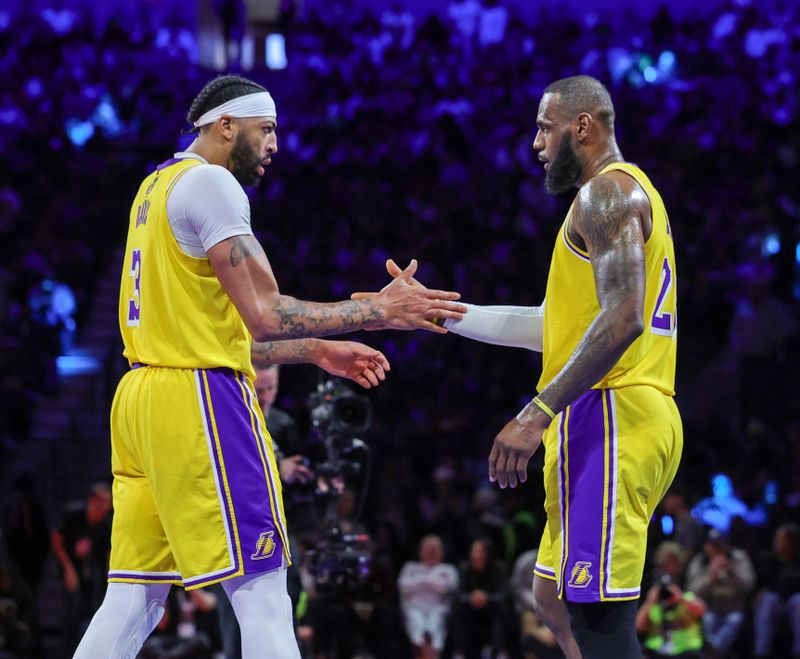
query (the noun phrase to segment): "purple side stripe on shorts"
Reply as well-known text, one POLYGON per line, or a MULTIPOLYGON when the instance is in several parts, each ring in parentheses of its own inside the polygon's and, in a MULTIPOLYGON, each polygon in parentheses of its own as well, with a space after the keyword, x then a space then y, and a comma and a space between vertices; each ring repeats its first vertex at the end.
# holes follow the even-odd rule
POLYGON ((561 551, 559 559, 559 567, 556 574, 557 580, 557 588, 559 593, 563 595, 563 588, 564 566, 566 555, 566 530, 567 528, 566 519, 567 493, 565 455, 565 427, 568 411, 566 410, 561 413, 561 417, 559 427, 559 494, 560 524, 560 547, 561 551))
MULTIPOLYGON (((204 575, 184 579, 184 585, 188 586, 232 575, 239 571, 239 560, 235 545, 234 529, 230 511, 227 501, 223 501, 221 506, 224 512, 224 522, 231 547, 231 567, 217 572, 212 575, 204 575)), ((196 370, 196 378, 199 383, 202 402, 202 409, 213 446, 211 453, 217 481, 224 497, 224 483, 222 466, 220 462, 214 435, 214 428, 208 402, 206 385, 203 376, 203 370, 196 370)), ((212 392, 211 402, 214 412, 214 418, 217 424, 217 431, 220 435, 220 426, 221 410, 216 403, 212 392)), ((210 386, 212 371, 204 371, 208 376, 210 386)), ((221 413, 224 417, 224 409, 221 413)), ((220 446, 222 441, 220 436, 220 446)), ((223 458, 225 457, 223 448, 223 458)))
MULTIPOLYGON (((282 492, 279 493, 279 486, 276 482, 276 475, 268 464, 266 473, 276 516, 277 529, 283 541, 283 549, 287 558, 291 560, 288 544, 288 533, 286 521, 282 515, 282 492)), ((263 452, 263 460, 268 461, 269 449, 267 445, 267 438, 272 446, 272 438, 268 434, 265 439, 260 421, 260 416, 257 409, 258 403, 253 387, 248 385, 248 381, 243 373, 239 373, 237 376, 246 394, 246 401, 253 418, 258 440, 263 452)))
POLYGON ((281 567, 283 559, 283 542, 271 510, 267 479, 258 446, 259 438, 254 434, 251 423, 251 412, 244 397, 236 373, 229 369, 206 370, 224 463, 228 479, 228 485, 235 515, 245 575, 268 571, 281 567))
POLYGON ((612 396, 610 390, 605 390, 604 394, 608 417, 609 455, 609 462, 608 467, 609 477, 608 502, 606 512, 606 540, 604 550, 605 565, 603 565, 603 597, 609 597, 609 584, 611 576, 610 572, 613 529, 616 500, 615 492, 616 484, 615 474, 616 440, 616 429, 614 425, 612 410, 612 396))
POLYGON ((568 601, 582 603, 600 601, 600 584, 602 533, 604 520, 605 464, 605 428, 603 408, 603 393, 599 390, 589 390, 570 405, 567 429, 568 443, 568 459, 569 509, 567 523, 567 542, 566 565, 562 565, 565 595, 568 601))
POLYGON ((612 555, 614 544, 615 519, 617 503, 617 485, 619 481, 618 468, 618 432, 616 416, 616 406, 614 390, 608 389, 604 391, 607 409, 609 445, 609 483, 608 504, 606 514, 606 536, 603 592, 605 599, 630 599, 638 597, 640 593, 640 587, 621 589, 612 589, 610 585, 612 562, 612 555))

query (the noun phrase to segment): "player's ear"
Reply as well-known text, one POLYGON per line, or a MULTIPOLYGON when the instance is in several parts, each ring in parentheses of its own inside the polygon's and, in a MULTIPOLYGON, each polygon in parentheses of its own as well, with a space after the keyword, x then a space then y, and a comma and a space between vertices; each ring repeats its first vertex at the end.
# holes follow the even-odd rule
POLYGON ((218 120, 217 124, 222 135, 228 140, 233 140, 235 132, 234 127, 234 118, 227 116, 223 116, 218 120))
POLYGON ((591 115, 585 111, 579 114, 574 123, 575 137, 580 143, 587 138, 593 124, 593 119, 591 115))

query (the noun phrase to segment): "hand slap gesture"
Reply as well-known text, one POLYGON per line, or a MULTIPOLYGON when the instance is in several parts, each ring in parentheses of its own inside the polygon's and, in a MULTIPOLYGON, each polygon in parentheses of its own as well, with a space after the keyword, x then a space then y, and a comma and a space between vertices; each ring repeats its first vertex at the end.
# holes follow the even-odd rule
POLYGON ((418 264, 415 258, 403 271, 391 260, 387 261, 387 270, 395 278, 378 293, 357 292, 351 295, 352 299, 357 300, 372 297, 385 312, 384 322, 379 326, 370 329, 392 329, 403 330, 424 329, 438 333, 447 333, 446 329, 434 323, 434 319, 462 319, 467 310, 465 306, 456 302, 460 297, 458 292, 431 289, 427 288, 414 279, 418 264))

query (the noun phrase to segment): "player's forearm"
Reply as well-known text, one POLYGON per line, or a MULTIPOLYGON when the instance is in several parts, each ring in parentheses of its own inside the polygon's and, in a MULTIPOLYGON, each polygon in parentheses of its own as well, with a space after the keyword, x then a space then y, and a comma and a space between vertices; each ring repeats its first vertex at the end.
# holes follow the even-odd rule
POLYGON ((276 364, 316 364, 323 349, 323 343, 321 339, 311 338, 309 339, 295 339, 261 342, 253 342, 251 349, 252 360, 256 363, 264 366, 276 364))
POLYGON ((468 312, 462 320, 448 320, 443 324, 449 331, 480 342, 511 347, 517 347, 542 352, 543 334, 544 306, 533 307, 513 306, 484 306, 466 304, 468 312))
POLYGON ((315 337, 351 332, 374 326, 379 326, 385 317, 383 309, 371 298, 330 303, 307 302, 285 295, 275 294, 262 314, 261 321, 253 334, 255 341, 264 342, 315 337))
POLYGON ((563 369, 538 396, 556 415, 588 389, 593 386, 605 376, 643 330, 641 318, 635 311, 618 308, 601 311, 590 326, 563 369))

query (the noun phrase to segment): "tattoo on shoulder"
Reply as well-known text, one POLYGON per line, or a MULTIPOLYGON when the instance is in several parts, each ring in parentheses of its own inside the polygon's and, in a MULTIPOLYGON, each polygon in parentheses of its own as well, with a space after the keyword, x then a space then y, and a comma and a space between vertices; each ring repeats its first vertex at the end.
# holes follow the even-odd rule
POLYGON ((573 217, 578 231, 588 245, 592 246, 595 252, 601 252, 610 247, 625 225, 635 213, 631 201, 617 182, 607 176, 599 176, 581 190, 573 217))
POLYGON ((264 251, 257 239, 253 236, 236 236, 231 239, 231 245, 229 258, 232 267, 236 267, 246 258, 252 256, 259 256, 264 254, 264 251))

